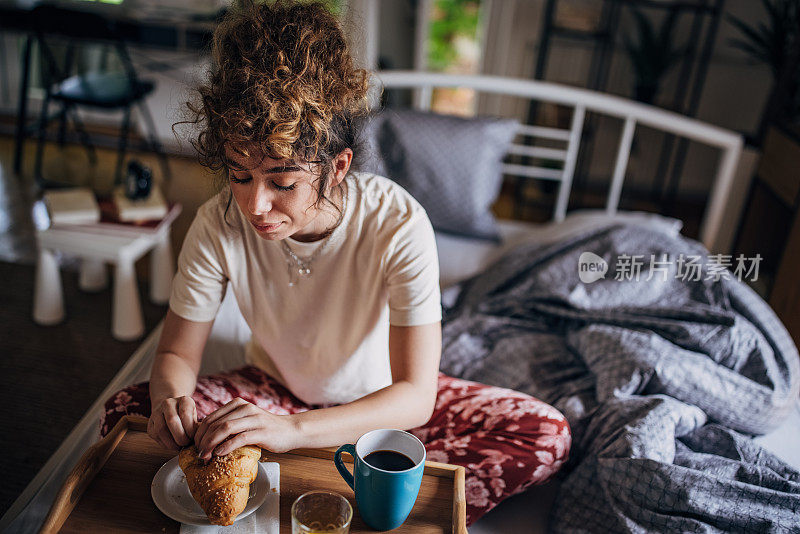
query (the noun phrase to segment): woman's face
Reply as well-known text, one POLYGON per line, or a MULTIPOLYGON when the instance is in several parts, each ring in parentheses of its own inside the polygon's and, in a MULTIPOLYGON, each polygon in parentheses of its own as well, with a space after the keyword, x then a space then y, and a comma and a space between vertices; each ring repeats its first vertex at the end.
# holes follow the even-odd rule
MULTIPOLYGON (((287 160, 277 160, 261 154, 258 150, 249 150, 252 155, 248 158, 226 147, 227 158, 239 167, 229 168, 228 175, 233 196, 242 212, 259 235, 265 240, 281 240, 290 236, 300 241, 312 241, 322 236, 337 220, 338 214, 329 204, 323 203, 317 206, 319 177, 322 170, 318 164, 308 163, 299 165, 287 160)), ((348 148, 333 161, 333 169, 325 195, 329 197, 330 189, 341 182, 349 168, 352 152, 348 148)))

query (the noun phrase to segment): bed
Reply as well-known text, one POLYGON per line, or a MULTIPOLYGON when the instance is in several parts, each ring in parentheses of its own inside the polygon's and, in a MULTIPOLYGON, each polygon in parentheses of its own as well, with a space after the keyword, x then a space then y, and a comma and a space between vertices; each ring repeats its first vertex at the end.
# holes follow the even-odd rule
MULTIPOLYGON (((622 238, 652 251, 669 245, 690 252, 702 251, 699 244, 680 238, 681 222, 655 214, 623 212, 617 210, 636 125, 644 125, 713 146, 721 150, 716 176, 701 228, 701 242, 710 251, 721 251, 726 220, 725 208, 742 148, 741 136, 701 122, 616 97, 548 83, 481 76, 461 76, 400 71, 378 73, 376 77, 384 88, 412 88, 415 92, 414 101, 419 114, 425 110, 433 87, 468 87, 483 92, 557 103, 573 109, 569 129, 513 124, 516 133, 563 143, 563 147, 539 152, 512 142, 504 150, 529 157, 526 163, 501 163, 503 174, 554 181, 558 186, 552 221, 546 224, 493 221, 488 236, 456 235, 460 232, 437 232, 444 306, 446 311, 443 367, 449 372, 471 378, 477 372, 498 385, 507 386, 521 374, 546 372, 535 365, 521 373, 512 373, 522 360, 498 360, 498 355, 519 353, 503 350, 503 341, 525 333, 517 327, 520 321, 533 321, 519 305, 531 296, 513 292, 530 286, 531 272, 540 278, 563 272, 564 265, 573 265, 571 277, 577 276, 574 254, 587 246, 603 246, 622 238), (569 212, 568 200, 587 110, 614 116, 624 121, 604 211, 569 212), (471 350, 470 327, 474 335, 477 318, 497 318, 500 309, 510 309, 506 316, 518 321, 514 330, 502 330, 493 343, 478 339, 481 350, 471 350), (537 156, 560 161, 560 168, 536 165, 537 156), (491 314, 485 310, 487 303, 495 306, 491 314), (501 288, 496 282, 499 278, 507 282, 501 288)), ((763 393, 765 421, 732 420, 729 425, 740 430, 732 435, 739 454, 754 453, 765 459, 755 472, 762 478, 767 471, 781 485, 778 509, 798 514, 797 501, 800 491, 800 408, 798 401, 800 370, 796 348, 764 302, 747 292, 742 299, 753 306, 749 323, 756 324, 773 353, 770 361, 758 362, 770 372, 770 380, 741 385, 763 393)), ((580 503, 589 498, 604 504, 611 484, 595 486, 590 477, 570 478, 573 473, 581 473, 582 463, 570 465, 568 476, 509 498, 469 529, 473 533, 622 530, 633 531, 659 530, 626 507, 630 501, 611 502, 612 517, 594 509, 589 515, 580 503), (568 513, 584 522, 577 530, 562 519, 568 513), (575 510, 563 503, 574 496, 575 510), (583 494, 575 496, 574 490, 586 484, 583 494), (599 495, 588 491, 599 488, 599 495)), ((147 379, 161 327, 156 328, 139 347, 0 522, 0 530, 34 532, 42 522, 62 482, 82 453, 98 438, 97 422, 105 399, 123 386, 147 379)), ((565 309, 560 294, 544 294, 530 302, 557 326, 576 321, 594 326, 588 330, 570 330, 571 354, 586 346, 591 353, 594 338, 609 343, 617 341, 614 333, 624 329, 624 339, 644 331, 662 332, 664 316, 654 313, 642 324, 643 305, 633 323, 630 315, 597 318, 598 309, 565 309)), ((245 364, 244 346, 250 333, 229 293, 221 307, 204 355, 202 373, 209 373, 245 364)), ((673 401, 655 372, 643 377, 635 365, 631 374, 640 380, 623 384, 632 389, 622 394, 613 382, 605 382, 606 395, 613 400, 638 398, 646 384, 657 388, 645 401, 671 406, 673 401)), ((712 333, 719 333, 742 319, 706 308, 692 320, 713 324, 712 333), (704 317, 713 316, 718 323, 704 317)), ((593 358, 588 376, 619 378, 618 369, 628 369, 629 359, 606 365, 602 355, 593 358)), ((686 417, 677 417, 676 429, 715 411, 710 403, 700 408, 689 406, 686 417)), ((597 425, 580 431, 587 444, 578 449, 589 458, 594 438, 609 431, 597 425)), ((576 414, 575 402, 580 396, 561 395, 559 409, 576 414)), ((726 530, 725 526, 695 517, 697 530, 726 530)), ((676 504, 663 506, 664 521, 682 515, 676 504)), ((698 451, 696 457, 681 449, 692 462, 699 458, 717 458, 718 451, 698 451)), ((800 527, 790 522, 774 522, 766 530, 781 531, 800 527)), ((724 410, 708 425, 695 426, 723 430, 724 410)), ((403 130, 392 130, 387 142, 401 143, 403 130)), ((560 291, 559 282, 571 275, 554 276, 551 291, 560 291)), ((443 218, 443 224, 460 230, 464 223, 443 218)), ((690 481, 677 489, 689 495, 694 487, 690 481)), ((640 298, 645 292, 634 286, 630 299, 640 298)), ((749 291, 732 282, 734 295, 749 291)), ((466 199, 479 208, 488 199, 466 199)), ((536 338, 536 347, 547 345, 547 339, 536 338)), ((653 506, 637 503, 652 516, 653 506)), ((539 392, 537 384, 525 384, 533 393, 539 392)), ((678 410, 692 403, 683 397, 678 410)), ((690 448, 683 432, 680 446, 690 448)), ((668 481, 673 471, 658 474, 668 481)), ((619 304, 611 312, 628 309, 619 304)), ((412 124, 420 124, 418 117, 411 116, 412 124)), ((665 522, 663 531, 677 523, 665 522)), ((397 161, 403 161, 403 154, 395 154, 397 161)), ((662 343, 648 338, 645 343, 662 343)), ((486 133, 478 131, 481 140, 486 133)))

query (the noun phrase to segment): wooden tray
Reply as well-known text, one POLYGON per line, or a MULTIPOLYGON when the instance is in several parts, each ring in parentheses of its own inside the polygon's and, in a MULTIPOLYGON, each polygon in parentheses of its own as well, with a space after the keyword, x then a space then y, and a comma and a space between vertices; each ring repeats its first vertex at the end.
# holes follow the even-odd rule
MULTIPOLYGON (((161 448, 146 435, 147 420, 141 417, 125 416, 108 435, 86 452, 68 477, 56 498, 40 532, 132 532, 178 533, 180 524, 162 514, 151 500, 150 485, 157 470, 176 453, 161 448)), ((466 510, 463 467, 426 461, 423 480, 415 506, 404 524, 391 532, 466 534, 466 510)), ((366 527, 359 516, 353 492, 340 476, 333 463, 333 449, 300 449, 283 454, 265 453, 261 459, 280 462, 280 504, 281 533, 291 533, 290 509, 294 500, 304 492, 317 489, 331 490, 344 495, 351 503, 355 511, 350 533, 375 532, 366 527)), ((349 455, 342 458, 348 462, 349 455)))

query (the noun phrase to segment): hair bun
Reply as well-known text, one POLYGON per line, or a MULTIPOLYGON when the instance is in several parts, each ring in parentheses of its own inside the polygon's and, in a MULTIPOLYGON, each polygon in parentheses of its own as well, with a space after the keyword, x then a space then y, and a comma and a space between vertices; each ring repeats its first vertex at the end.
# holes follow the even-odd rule
POLYGON ((208 82, 199 88, 200 102, 187 104, 194 117, 187 122, 201 125, 202 130, 194 143, 203 164, 213 169, 225 167, 225 145, 242 146, 256 143, 264 153, 276 158, 307 159, 331 152, 337 142, 336 124, 367 111, 368 72, 355 66, 339 22, 321 3, 291 3, 279 1, 273 3, 251 4, 230 11, 215 30, 213 40, 214 69, 208 82))

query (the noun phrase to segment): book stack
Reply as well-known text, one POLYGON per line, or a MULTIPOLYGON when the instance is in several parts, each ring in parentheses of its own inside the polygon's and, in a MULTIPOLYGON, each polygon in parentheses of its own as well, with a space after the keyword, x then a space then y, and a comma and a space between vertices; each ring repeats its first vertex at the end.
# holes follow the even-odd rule
POLYGON ((123 187, 116 189, 113 194, 113 201, 116 208, 117 219, 121 222, 137 222, 161 219, 165 217, 168 211, 168 206, 160 189, 154 186, 151 190, 150 194, 147 198, 133 200, 127 197, 123 187))
POLYGON ((99 221, 101 214, 100 209, 93 192, 87 188, 76 188, 63 190, 52 190, 45 192, 43 196, 52 225, 80 224, 91 224, 99 221))

